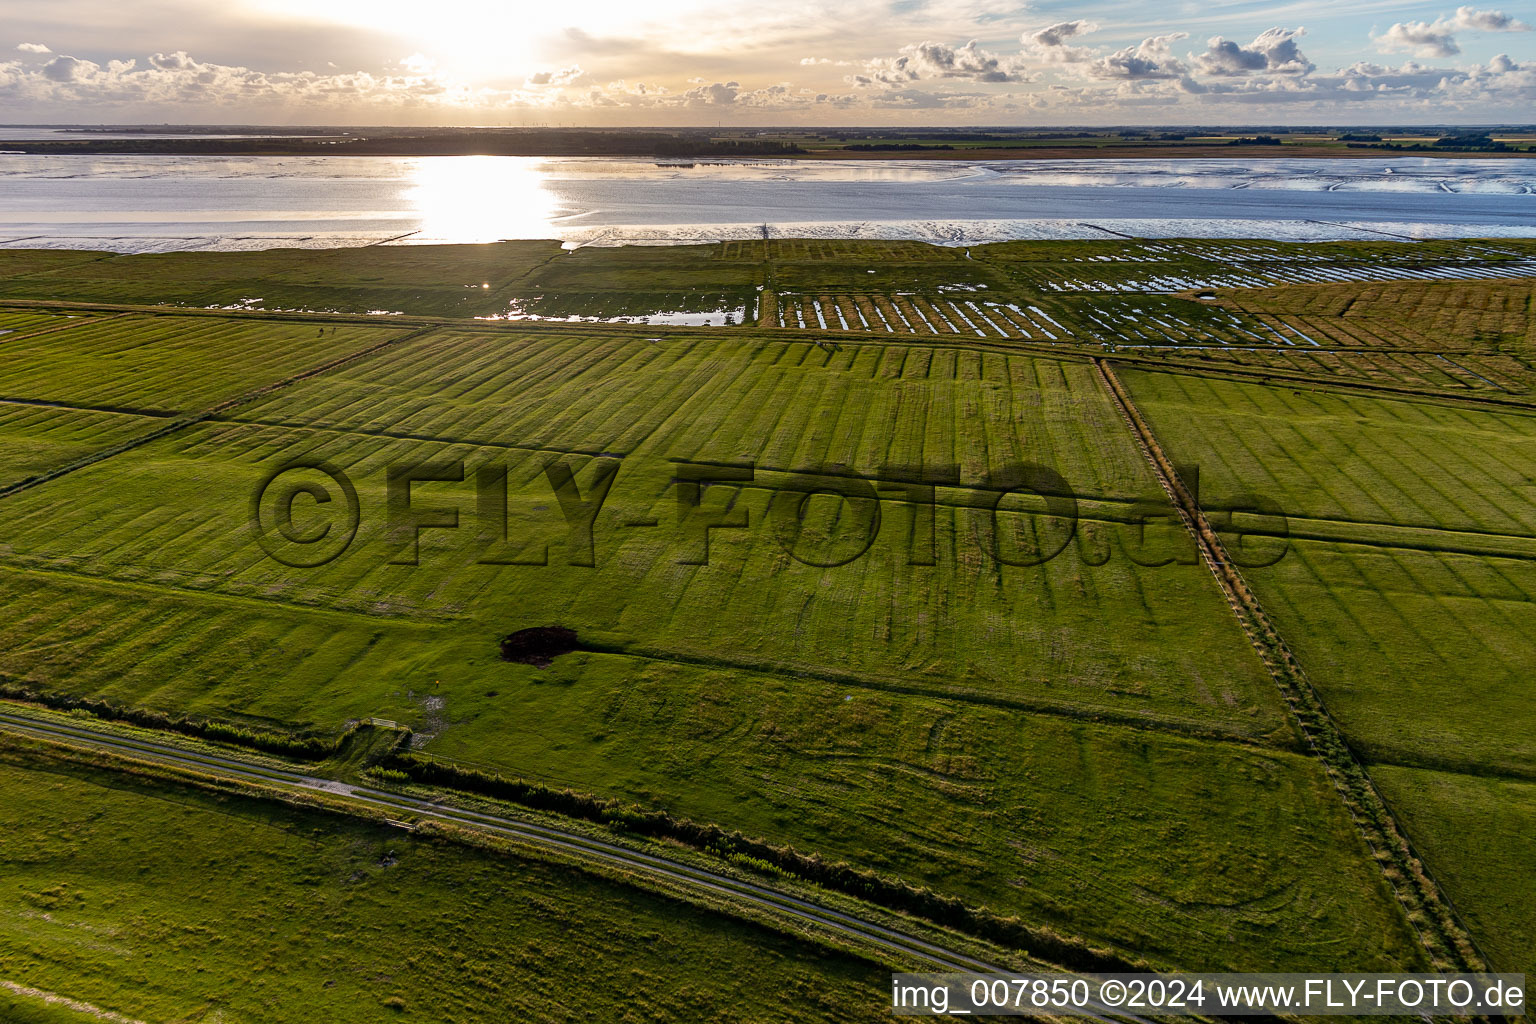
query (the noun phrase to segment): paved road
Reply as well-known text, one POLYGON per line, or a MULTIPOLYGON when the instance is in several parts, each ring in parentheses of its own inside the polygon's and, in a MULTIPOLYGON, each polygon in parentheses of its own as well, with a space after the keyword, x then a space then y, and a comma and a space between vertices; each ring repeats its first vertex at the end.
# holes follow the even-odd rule
MULTIPOLYGON (((1008 970, 911 935, 815 903, 781 891, 547 825, 460 808, 430 800, 256 764, 230 755, 200 752, 111 733, 80 724, 36 717, 11 704, 0 708, 0 729, 128 756, 236 780, 301 791, 321 792, 351 803, 418 818, 429 818, 558 850, 584 860, 602 862, 782 914, 884 949, 925 969, 956 973, 1008 973, 1008 970)), ((1151 1024, 1143 1018, 1115 1011, 1113 1018, 1094 1013, 1087 1015, 1106 1024, 1116 1021, 1151 1024)))

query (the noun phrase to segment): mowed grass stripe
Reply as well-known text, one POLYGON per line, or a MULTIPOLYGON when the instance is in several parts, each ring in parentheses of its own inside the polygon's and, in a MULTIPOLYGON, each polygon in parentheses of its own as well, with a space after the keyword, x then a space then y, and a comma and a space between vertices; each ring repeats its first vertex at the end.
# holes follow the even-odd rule
POLYGON ((1309 518, 1368 521, 1520 536, 1536 534, 1536 515, 1528 498, 1536 462, 1536 417, 1339 394, 1292 395, 1287 388, 1128 370, 1127 381, 1145 403, 1150 422, 1183 459, 1210 467, 1201 478, 1206 502, 1217 505, 1244 491, 1257 491, 1280 503, 1285 511, 1309 518))
POLYGON ((1479 935, 1495 969, 1529 974, 1536 970, 1536 921, 1529 912, 1529 894, 1536 890, 1536 782, 1493 779, 1411 768, 1381 765, 1371 770, 1383 793, 1408 828, 1454 902, 1458 912, 1479 935))
POLYGON ((1260 597, 1275 604, 1275 613, 1352 741, 1367 759, 1469 772, 1503 772, 1536 779, 1536 749, 1525 723, 1529 679, 1536 670, 1536 659, 1525 639, 1535 627, 1536 569, 1531 563, 1436 552, 1367 550, 1300 540, 1286 559, 1270 569, 1248 573, 1260 597))
POLYGON ((119 413, 19 404, 0 403, 0 478, 1 487, 51 470, 95 451, 154 428, 161 420, 119 413))
POLYGON ((419 331, 389 337, 366 348, 343 355, 326 363, 229 399, 201 412, 178 417, 164 425, 66 464, 0 488, 0 498, 6 498, 173 434, 306 379, 366 357, 389 346, 429 332, 436 328, 424 328, 419 331))
POLYGON ((149 408, 173 412, 189 412, 338 355, 367 346, 380 328, 346 325, 322 334, 306 325, 241 323, 197 318, 159 317, 105 318, 72 331, 29 339, 6 347, 6 361, 0 372, 0 393, 22 397, 149 408), (72 367, 68 376, 57 373, 60 364, 72 367))

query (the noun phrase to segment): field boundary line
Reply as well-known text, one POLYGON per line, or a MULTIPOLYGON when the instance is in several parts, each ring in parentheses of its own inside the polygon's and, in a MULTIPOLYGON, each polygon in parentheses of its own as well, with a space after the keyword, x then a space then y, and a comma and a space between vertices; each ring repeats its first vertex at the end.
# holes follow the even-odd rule
POLYGON ((588 638, 583 641, 583 651, 665 664, 713 668, 773 676, 782 680, 805 681, 913 696, 967 706, 1004 708, 1044 717, 1089 723, 1106 727, 1134 729, 1199 742, 1222 743, 1275 753, 1304 754, 1295 744, 1277 743, 1264 734, 1245 734, 1195 722, 1150 715, 1138 715, 1098 705, 1080 704, 973 690, 928 687, 888 677, 812 669, 792 663, 772 661, 754 662, 632 647, 588 638))
POLYGON ((1160 482, 1174 504, 1243 629, 1277 685, 1307 745, 1318 756, 1343 803, 1394 892, 1407 921, 1439 970, 1486 970, 1486 960, 1468 932, 1460 926, 1450 901, 1431 877, 1310 680, 1229 558, 1222 542, 1187 489, 1130 396, 1106 360, 1094 360, 1102 383, 1119 409, 1160 482))
POLYGON ((165 419, 174 418, 179 414, 174 411, 76 403, 44 399, 35 399, 13 396, 0 395, 0 405, 17 405, 82 412, 92 412, 152 419, 165 419))
POLYGON ((231 425, 290 430, 311 431, 387 440, 400 440, 479 448, 491 448, 561 456, 575 456, 621 460, 627 459, 631 453, 608 450, 565 448, 478 439, 442 437, 431 435, 353 427, 331 423, 304 423, 278 419, 244 418, 218 413, 209 418, 213 421, 231 425))
MULTIPOLYGON (((310 604, 298 601, 182 586, 168 582, 125 579, 109 575, 96 575, 49 564, 0 560, 0 576, 30 574, 61 579, 80 586, 128 592, 124 596, 161 596, 219 606, 232 606, 248 612, 267 612, 279 611, 376 628, 407 628, 429 630, 465 621, 461 615, 438 614, 418 609, 396 613, 354 610, 330 604, 310 604)), ((22 651, 0 651, 0 658, 22 651)), ((0 668, 0 680, 8 677, 0 668)), ((78 642, 80 637, 73 637, 68 643, 78 642)))
MULTIPOLYGON (((1474 405, 1494 407, 1499 410, 1536 414, 1536 402, 1490 393, 1441 391, 1433 389, 1418 389, 1400 385, 1382 384, 1339 376, 1307 375, 1279 369, 1246 368, 1236 364, 1226 367, 1145 358, 1117 352, 1113 357, 1117 363, 1132 365, 1136 369, 1151 372, 1168 372, 1200 377, 1235 379, 1242 383, 1268 384, 1284 387, 1309 386, 1358 392, 1386 400, 1441 402, 1454 405, 1474 405)), ((1101 355, 1089 355, 1095 362, 1106 357, 1101 355)), ((1380 352, 1399 351, 1384 349, 1380 352)))
POLYGON ((351 352, 287 377, 225 400, 201 411, 180 416, 159 428, 82 457, 66 464, 0 488, 0 499, 28 490, 196 425, 209 421, 219 414, 253 402, 299 382, 370 356, 397 345, 420 338, 437 330, 434 325, 394 336, 363 349, 351 352))
POLYGON ((1269 530, 1260 525, 1248 527, 1243 531, 1246 536, 1262 536, 1329 544, 1350 545, 1395 550, 1529 561, 1536 560, 1536 535, 1424 525, 1409 525, 1320 517, 1299 516, 1286 513, 1283 530, 1269 530), (1479 541, 1487 542, 1482 546, 1476 546, 1479 541))
POLYGON ((72 318, 73 322, 47 327, 23 333, 16 333, 5 337, 0 341, 0 345, 6 345, 16 342, 56 333, 80 326, 84 324, 100 324, 134 315, 126 312, 98 318, 72 318))

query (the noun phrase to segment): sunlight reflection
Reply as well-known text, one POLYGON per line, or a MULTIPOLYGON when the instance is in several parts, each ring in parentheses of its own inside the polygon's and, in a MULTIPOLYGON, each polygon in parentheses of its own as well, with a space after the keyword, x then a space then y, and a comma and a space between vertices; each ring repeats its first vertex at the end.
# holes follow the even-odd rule
POLYGON ((532 158, 465 156, 424 158, 414 161, 410 171, 410 185, 403 195, 419 219, 419 236, 412 240, 455 243, 493 242, 504 239, 559 237, 553 222, 568 211, 548 186, 543 160, 532 158))

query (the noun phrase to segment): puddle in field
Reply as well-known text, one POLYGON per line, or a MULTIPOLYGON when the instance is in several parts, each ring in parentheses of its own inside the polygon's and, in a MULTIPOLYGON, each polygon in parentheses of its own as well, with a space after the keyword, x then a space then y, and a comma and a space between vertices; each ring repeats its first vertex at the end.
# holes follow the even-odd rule
POLYGON ((555 658, 579 649, 579 640, 575 631, 563 626, 531 627, 517 631, 501 639, 500 652, 502 660, 515 663, 531 665, 540 668, 547 668, 555 658))
POLYGON ((577 323, 623 323, 682 326, 734 326, 747 322, 747 304, 699 309, 660 309, 610 314, 541 312, 537 311, 543 300, 541 296, 530 300, 510 300, 506 313, 475 317, 482 320, 530 321, 577 323))
POLYGON ((617 322, 633 322, 651 324, 705 326, 717 324, 732 325, 743 323, 746 315, 745 306, 702 312, 676 311, 659 311, 640 318, 619 318, 617 322))
POLYGON ((265 300, 261 298, 243 298, 229 304, 216 304, 199 307, 208 310, 233 311, 250 311, 284 313, 323 313, 377 316, 395 316, 406 315, 405 311, 376 309, 363 311, 308 307, 271 307, 263 304, 265 300))

